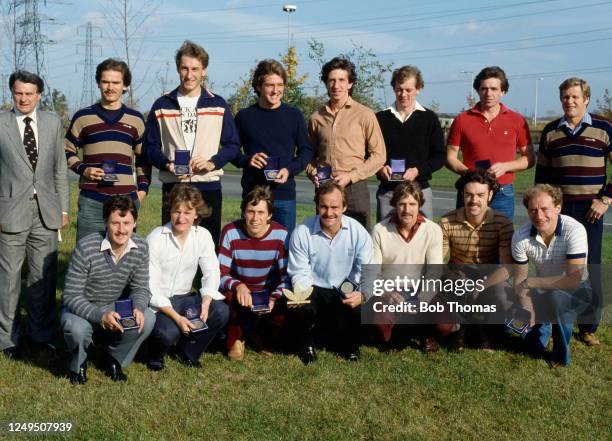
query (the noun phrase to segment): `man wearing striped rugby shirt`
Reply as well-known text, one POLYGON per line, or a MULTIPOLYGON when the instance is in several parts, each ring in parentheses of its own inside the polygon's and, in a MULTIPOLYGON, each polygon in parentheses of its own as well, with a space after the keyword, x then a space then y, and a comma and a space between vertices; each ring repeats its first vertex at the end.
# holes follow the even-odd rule
POLYGON ((65 138, 65 149, 68 165, 73 171, 81 176, 79 182, 80 191, 78 203, 77 241, 89 234, 104 230, 102 211, 103 203, 114 196, 125 195, 135 201, 138 208, 145 197, 150 183, 150 166, 146 166, 141 157, 142 146, 145 124, 141 113, 124 105, 121 100, 131 83, 131 74, 129 68, 125 62, 113 59, 106 59, 96 67, 96 80, 100 93, 100 102, 77 111, 72 119, 65 138), (83 160, 78 157, 78 149, 83 149, 83 160), (136 183, 133 176, 133 162, 136 168, 136 183))
POLYGON ((274 208, 272 193, 268 187, 256 186, 241 202, 242 218, 226 225, 222 230, 219 249, 219 261, 221 273, 220 284, 230 308, 230 317, 227 340, 228 356, 231 360, 238 361, 244 359, 245 340, 249 340, 256 350, 262 352, 273 343, 273 337, 279 334, 284 318, 281 306, 277 304, 282 295, 282 288, 288 288, 286 240, 288 240, 287 229, 280 224, 271 220, 274 208), (256 314, 251 310, 256 302, 255 296, 262 296, 269 295, 268 314, 256 314), (269 329, 269 333, 262 334, 264 328, 269 329))

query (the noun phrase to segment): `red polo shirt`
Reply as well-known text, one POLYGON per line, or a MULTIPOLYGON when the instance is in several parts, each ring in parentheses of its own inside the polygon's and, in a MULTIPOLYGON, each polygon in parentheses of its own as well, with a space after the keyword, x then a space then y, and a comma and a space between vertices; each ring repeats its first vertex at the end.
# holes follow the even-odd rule
MULTIPOLYGON (((451 126, 448 138, 448 145, 459 146, 463 156, 463 163, 469 168, 475 168, 475 162, 481 160, 488 160, 493 164, 499 162, 506 162, 514 160, 520 147, 524 147, 520 153, 524 153, 526 146, 531 143, 531 139, 528 124, 523 116, 500 103, 500 112, 490 123, 479 109, 479 104, 457 116, 451 126)), ((504 174, 497 179, 500 184, 511 184, 514 180, 514 172, 504 174)))

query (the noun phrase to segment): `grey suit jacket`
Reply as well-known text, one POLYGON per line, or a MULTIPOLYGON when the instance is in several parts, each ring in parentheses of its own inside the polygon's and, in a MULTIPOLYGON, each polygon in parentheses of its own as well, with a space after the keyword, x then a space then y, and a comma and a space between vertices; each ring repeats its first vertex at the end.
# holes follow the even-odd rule
POLYGON ((67 165, 63 145, 63 128, 60 118, 51 113, 37 110, 38 148, 39 154, 35 173, 27 156, 17 124, 16 115, 12 112, 0 113, 0 228, 5 232, 21 232, 30 228, 32 224, 31 206, 30 201, 35 187, 37 194, 41 217, 45 226, 50 229, 57 229, 61 228, 62 212, 69 212, 69 191, 67 175, 67 165))

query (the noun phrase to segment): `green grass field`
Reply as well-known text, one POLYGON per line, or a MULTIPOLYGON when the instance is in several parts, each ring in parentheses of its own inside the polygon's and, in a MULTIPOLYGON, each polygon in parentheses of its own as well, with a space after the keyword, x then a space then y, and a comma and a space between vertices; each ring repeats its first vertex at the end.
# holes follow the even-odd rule
MULTIPOLYGON (((0 421, 71 421, 75 424, 74 440, 189 440, 193 439, 232 440, 341 440, 364 439, 397 440, 499 440, 579 439, 600 440, 610 439, 612 335, 609 327, 602 327, 599 335, 603 346, 589 349, 577 341, 572 341, 572 366, 551 371, 544 360, 531 358, 513 349, 499 350, 491 354, 469 349, 462 354, 454 354, 443 349, 435 355, 425 355, 415 347, 392 353, 382 353, 372 347, 363 347, 360 362, 350 363, 322 350, 317 363, 304 367, 296 356, 276 355, 269 357, 250 352, 243 363, 230 363, 221 353, 203 354, 203 370, 191 370, 170 359, 165 370, 159 373, 151 373, 138 361, 125 370, 130 379, 124 384, 113 384, 97 367, 89 367, 89 383, 83 387, 72 386, 65 375, 65 355, 46 360, 35 354, 26 354, 25 360, 9 362, 0 356, 0 421)), ((160 209, 160 191, 153 190, 143 207, 138 225, 139 233, 145 235, 158 224, 160 209)), ((72 226, 65 234, 60 250, 60 266, 64 272, 74 244, 76 194, 73 190, 72 226)), ((237 200, 225 200, 224 222, 237 217, 239 212, 237 200)), ((312 213, 312 206, 300 206, 298 212, 299 221, 312 213)), ((604 246, 609 264, 611 243, 608 235, 604 246)), ((0 439, 14 439, 6 433, 0 433, 0 439)))

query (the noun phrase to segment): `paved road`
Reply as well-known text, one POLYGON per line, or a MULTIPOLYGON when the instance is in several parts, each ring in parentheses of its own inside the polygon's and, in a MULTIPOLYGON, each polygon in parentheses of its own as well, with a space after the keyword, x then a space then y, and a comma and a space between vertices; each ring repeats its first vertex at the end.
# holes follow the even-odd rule
MULTIPOLYGON (((455 202, 456 192, 445 190, 433 190, 434 200, 433 199, 434 211, 434 216, 438 217, 455 208, 455 202)), ((226 173, 222 179, 223 197, 241 197, 242 191, 240 183, 241 175, 236 173, 226 173)), ((303 177, 296 178, 296 199, 299 204, 313 204, 314 188, 309 180, 303 177)), ((520 224, 526 221, 527 217, 526 211, 522 203, 522 199, 517 198, 515 201, 515 222, 520 224)), ((376 207, 376 200, 375 196, 378 183, 369 183, 370 197, 372 212, 375 213, 376 207)), ((612 233, 612 223, 609 222, 610 216, 607 216, 604 223, 604 230, 608 233, 612 233)), ((153 186, 157 188, 161 187, 155 169, 153 175, 153 186)), ((70 173, 72 179, 77 175, 70 173)))

